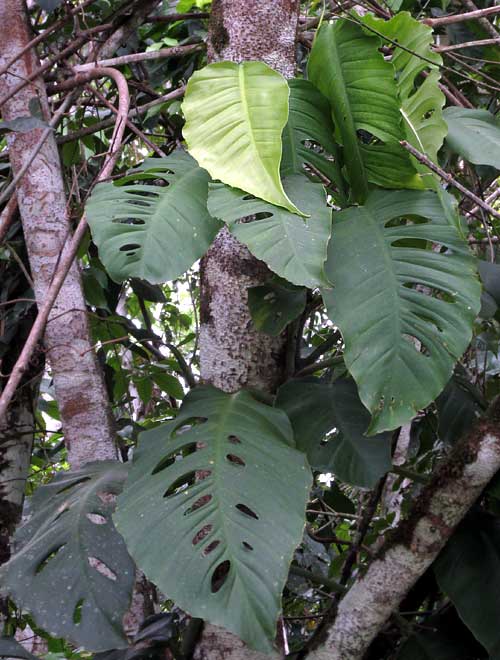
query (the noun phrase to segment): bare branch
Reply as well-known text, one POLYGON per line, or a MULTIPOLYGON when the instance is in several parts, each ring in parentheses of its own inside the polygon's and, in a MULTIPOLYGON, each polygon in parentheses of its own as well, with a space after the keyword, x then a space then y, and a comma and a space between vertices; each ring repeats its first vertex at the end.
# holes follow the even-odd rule
POLYGON ((434 49, 435 52, 446 52, 468 48, 473 47, 479 47, 496 44, 500 43, 500 36, 493 38, 473 41, 443 46, 435 46, 434 49))
POLYGON ((139 53, 134 53, 109 59, 91 62, 73 67, 73 70, 77 73, 85 72, 91 70, 96 67, 113 67, 136 62, 166 58, 176 56, 180 56, 200 50, 204 47, 204 44, 200 43, 191 45, 171 47, 158 50, 139 53))
POLYGON ((464 13, 433 18, 426 18, 421 22, 425 24, 434 27, 462 22, 492 15, 500 14, 500 5, 497 6, 490 7, 483 9, 478 9, 464 13))

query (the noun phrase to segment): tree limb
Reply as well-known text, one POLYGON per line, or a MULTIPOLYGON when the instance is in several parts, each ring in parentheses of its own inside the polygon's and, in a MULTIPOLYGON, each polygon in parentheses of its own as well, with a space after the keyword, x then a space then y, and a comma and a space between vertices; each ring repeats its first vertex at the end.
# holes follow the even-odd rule
POLYGON ((361 660, 372 641, 398 606, 407 592, 436 558, 460 522, 500 467, 500 402, 498 398, 486 415, 465 438, 458 442, 448 458, 441 463, 429 483, 414 502, 408 518, 398 525, 364 575, 357 580, 339 604, 337 617, 327 632, 326 638, 318 649, 309 654, 309 660, 361 660))

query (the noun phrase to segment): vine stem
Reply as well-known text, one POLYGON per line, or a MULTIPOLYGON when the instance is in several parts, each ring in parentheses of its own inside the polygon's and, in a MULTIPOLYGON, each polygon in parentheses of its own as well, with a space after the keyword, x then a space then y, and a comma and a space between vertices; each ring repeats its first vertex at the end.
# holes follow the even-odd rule
POLYGON ((450 185, 454 187, 474 202, 478 206, 494 217, 500 220, 500 213, 495 210, 495 209, 465 187, 450 174, 431 161, 427 156, 416 149, 405 140, 404 140, 399 142, 403 148, 404 148, 421 163, 427 167, 450 185))

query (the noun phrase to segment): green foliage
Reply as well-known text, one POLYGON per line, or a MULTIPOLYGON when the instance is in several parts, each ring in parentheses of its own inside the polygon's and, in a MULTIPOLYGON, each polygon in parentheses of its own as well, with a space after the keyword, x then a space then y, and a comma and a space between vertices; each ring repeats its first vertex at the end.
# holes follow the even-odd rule
POLYGON ((480 288, 473 259, 455 227, 444 218, 439 198, 434 192, 404 191, 387 192, 377 191, 371 194, 364 206, 351 208, 334 215, 333 234, 335 238, 330 244, 326 272, 334 287, 332 291, 323 291, 329 315, 341 329, 345 342, 345 360, 347 368, 357 382, 361 399, 373 416, 368 433, 372 434, 403 425, 412 419, 418 411, 434 400, 449 380, 455 363, 462 355, 471 339, 473 321, 479 309, 480 288), (426 249, 427 240, 448 249, 447 253, 426 249), (415 340, 421 343, 424 353, 417 348, 415 340), (406 217, 413 221, 395 222, 406 217))
POLYGON ((392 65, 378 52, 380 38, 366 34, 360 26, 350 21, 342 19, 322 26, 316 38, 308 63, 308 77, 330 102, 335 126, 335 138, 343 147, 343 157, 354 200, 361 203, 367 198, 370 183, 387 188, 421 188, 422 184, 408 156, 398 142, 405 137, 392 65))
POLYGON ((297 447, 306 453, 309 462, 314 469, 326 472, 333 472, 341 481, 364 488, 373 488, 381 477, 391 468, 391 434, 385 433, 375 437, 367 438, 364 434, 371 418, 359 399, 355 383, 350 379, 340 379, 330 383, 316 378, 293 379, 280 388, 275 405, 286 412, 291 422, 297 442, 297 447))
MULTIPOLYGON (((398 91, 407 140, 420 151, 428 155, 432 161, 437 162, 437 154, 442 145, 448 129, 442 115, 442 109, 445 103, 445 96, 438 86, 440 75, 438 67, 442 64, 442 57, 430 48, 433 41, 432 29, 411 17, 408 12, 401 12, 387 22, 368 13, 363 20, 364 24, 374 29, 387 40, 387 46, 394 49, 391 61, 395 71, 398 91), (428 72, 425 78, 420 77, 423 71, 428 72)), ((429 178, 434 176, 428 169, 414 161, 414 165, 423 177, 429 178)), ((432 183, 425 183, 429 187, 433 187, 432 183)))
POLYGON ((224 221, 233 235, 248 247, 254 256, 266 262, 270 269, 283 278, 296 285, 314 287, 328 285, 323 268, 326 257, 331 228, 331 211, 326 202, 325 190, 321 184, 311 182, 305 176, 295 174, 284 179, 284 186, 291 198, 308 213, 310 217, 304 218, 247 194, 241 190, 230 188, 222 184, 210 184, 208 206, 211 215, 224 221), (248 222, 240 222, 244 217, 257 216, 248 222))
POLYGON ((0 577, 3 590, 22 608, 30 612, 40 626, 56 637, 64 637, 88 650, 99 651, 128 646, 122 630, 122 619, 129 605, 135 576, 135 568, 122 538, 115 529, 111 517, 114 496, 121 491, 127 472, 126 465, 112 461, 98 461, 71 473, 60 473, 48 484, 37 488, 30 504, 30 516, 27 522, 16 531, 14 541, 15 553, 11 560, 0 568, 0 577))
POLYGON ((178 416, 174 421, 143 434, 127 485, 119 499, 115 521, 138 565, 155 584, 181 607, 194 616, 203 617, 236 633, 252 647, 265 652, 271 649, 284 586, 293 552, 302 537, 305 507, 311 483, 310 471, 304 456, 294 448, 292 429, 285 413, 257 401, 244 391, 229 395, 207 386, 196 388, 188 395, 178 416))
POLYGON ((444 117, 448 127, 448 134, 445 142, 449 148, 474 164, 489 165, 500 170, 500 125, 498 119, 488 111, 463 108, 451 107, 444 110, 444 117))
POLYGON ((500 527, 498 519, 476 513, 473 519, 469 519, 459 528, 438 558, 434 565, 436 577, 440 587, 452 600, 460 616, 476 637, 487 650, 491 660, 498 660, 500 656, 500 631, 498 625, 498 594, 500 586, 500 527))
POLYGON ((307 296, 306 289, 302 287, 297 287, 280 278, 275 277, 262 286, 252 287, 248 290, 248 304, 254 325, 259 330, 270 335, 279 335, 289 323, 299 316, 304 311, 307 296))
POLYGON ((209 176, 187 153, 177 152, 167 158, 146 160, 142 165, 115 183, 102 183, 96 187, 86 207, 87 215, 93 238, 99 249, 99 255, 111 277, 118 282, 131 277, 141 278, 153 283, 169 281, 183 274, 207 250, 219 227, 218 223, 209 216, 206 206, 209 176))
POLYGON ((15 658, 20 658, 23 660, 37 660, 35 655, 26 650, 15 638, 0 637, 0 657, 15 658))
POLYGON ((189 151, 213 178, 283 207, 292 213, 301 213, 288 197, 283 188, 279 174, 282 151, 281 144, 281 134, 287 122, 289 90, 286 81, 280 74, 261 62, 246 62, 239 64, 228 62, 218 62, 194 73, 189 81, 182 107, 186 120, 183 132, 189 151))

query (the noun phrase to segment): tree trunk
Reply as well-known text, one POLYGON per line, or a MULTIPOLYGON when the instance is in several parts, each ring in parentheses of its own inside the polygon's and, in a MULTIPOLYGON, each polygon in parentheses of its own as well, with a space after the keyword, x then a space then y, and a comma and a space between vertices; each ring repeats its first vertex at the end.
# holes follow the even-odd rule
MULTIPOLYGON (((259 332, 254 328, 247 305, 247 291, 249 287, 260 285, 269 278, 271 272, 224 228, 203 260, 201 269, 200 350, 200 366, 202 379, 227 392, 232 392, 244 387, 252 387, 272 392, 283 377, 285 340, 284 336, 272 337, 259 332)), ((295 46, 299 5, 299 0, 213 0, 208 41, 209 61, 228 60, 236 62, 260 59, 289 79, 295 72, 295 46)), ((207 625, 194 655, 197 660, 256 660, 270 657, 251 651, 235 636, 215 626, 207 625)))
MULTIPOLYGON (((44 338, 44 347, 51 367, 64 435, 72 468, 76 469, 88 461, 116 458, 113 424, 107 395, 91 341, 79 267, 75 262, 70 270, 49 318, 44 338)), ((50 135, 17 187, 17 196, 35 289, 36 299, 42 302, 55 270, 62 248, 71 230, 68 215, 67 203, 58 151, 54 135, 50 135)), ((20 51, 32 37, 24 3, 20 0, 3 0, 0 4, 0 20, 4 36, 0 43, 0 67, 20 51)), ((46 121, 49 116, 48 102, 43 80, 35 80, 5 102, 1 110, 4 121, 32 114, 32 109, 39 104, 46 121)), ((40 138, 42 129, 34 129, 26 133, 11 133, 8 137, 10 162, 14 174, 20 170, 40 138)), ((2 98, 23 79, 29 76, 40 64, 34 49, 30 49, 10 67, 9 73, 0 78, 0 94, 2 98)))

